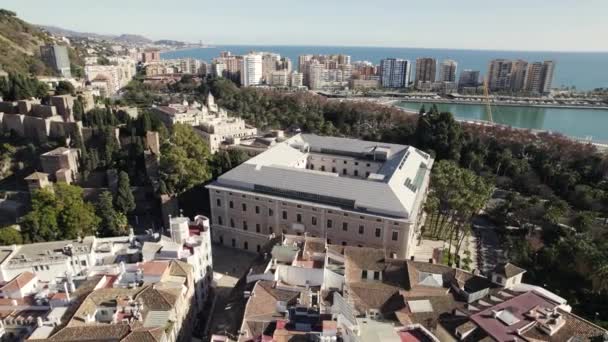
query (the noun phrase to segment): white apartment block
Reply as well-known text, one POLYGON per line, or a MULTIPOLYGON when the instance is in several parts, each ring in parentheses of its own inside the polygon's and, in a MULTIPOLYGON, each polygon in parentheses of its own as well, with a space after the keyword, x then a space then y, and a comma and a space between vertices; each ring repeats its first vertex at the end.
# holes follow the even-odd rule
POLYGON ((291 73, 290 78, 290 86, 295 88, 298 87, 302 87, 303 85, 303 74, 300 72, 295 72, 295 71, 291 73))
MULTIPOLYGON (((0 283, 5 284, 26 274, 34 274, 37 281, 48 284, 61 284, 65 278, 88 278, 95 275, 113 276, 113 287, 124 287, 131 288, 137 285, 138 281, 135 273, 131 272, 134 268, 141 268, 142 263, 169 262, 176 260, 189 264, 192 268, 194 296, 192 303, 198 310, 202 309, 208 297, 209 290, 212 285, 213 266, 211 250, 211 241, 209 219, 198 215, 193 221, 185 217, 170 218, 170 238, 158 234, 132 235, 119 237, 101 238, 90 236, 75 240, 47 242, 22 245, 0 246, 0 283)), ((160 282, 161 271, 156 279, 154 274, 146 276, 144 268, 143 282, 160 282)), ((27 295, 33 289, 21 287, 22 295, 27 295)), ((0 292, 0 297, 12 296, 10 292, 0 292)))
POLYGON ((404 88, 409 85, 410 77, 410 71, 411 65, 410 61, 401 59, 389 58, 381 61, 379 73, 380 73, 381 85, 386 88, 404 88))
POLYGON ((153 107, 152 109, 166 125, 170 127, 176 124, 183 124, 191 126, 197 126, 201 124, 203 117, 207 115, 207 108, 196 103, 189 104, 186 100, 182 104, 169 104, 166 106, 161 106, 153 107))
POLYGON ((257 135, 257 129, 246 124, 243 119, 236 117, 229 117, 225 109, 218 107, 215 103, 213 95, 209 94, 207 98, 207 103, 202 105, 195 102, 191 104, 187 102, 180 104, 170 104, 167 106, 154 107, 153 109, 159 116, 162 121, 168 126, 172 126, 178 123, 195 127, 195 131, 208 143, 211 153, 216 153, 219 149, 221 144, 227 141, 234 143, 237 140, 251 137, 257 135))
POLYGON ((218 178, 215 182, 209 185, 212 217, 212 238, 215 243, 252 251, 260 251, 271 236, 284 234, 303 235, 324 238, 331 244, 384 248, 395 257, 408 258, 412 255, 415 236, 423 222, 421 218, 433 160, 429 155, 411 146, 302 134, 276 144, 267 150, 218 178))
POLYGON ((268 80, 268 84, 272 86, 285 87, 289 86, 290 82, 290 73, 286 70, 279 70, 277 71, 273 71, 269 73, 268 80))
POLYGON ((122 88, 128 84, 136 74, 136 61, 128 57, 111 57, 109 58, 111 65, 99 65, 95 64, 91 65, 85 65, 85 75, 86 81, 91 82, 94 88, 104 91, 106 96, 110 96, 114 95, 122 88))
POLYGON ((246 87, 250 86, 261 85, 263 77, 262 56, 259 54, 255 54, 251 53, 243 56, 241 63, 241 85, 246 87))
POLYGON ((208 143, 211 154, 219 150, 221 144, 228 141, 233 143, 237 142, 241 139, 249 138, 257 135, 257 128, 247 125, 243 119, 236 117, 229 117, 225 109, 218 107, 215 103, 213 95, 210 92, 207 97, 207 101, 206 106, 208 115, 203 117, 200 125, 196 128, 196 132, 208 143))
POLYGON ((439 68, 439 82, 456 82, 457 66, 458 65, 456 61, 448 59, 445 59, 447 60, 442 61, 439 68))

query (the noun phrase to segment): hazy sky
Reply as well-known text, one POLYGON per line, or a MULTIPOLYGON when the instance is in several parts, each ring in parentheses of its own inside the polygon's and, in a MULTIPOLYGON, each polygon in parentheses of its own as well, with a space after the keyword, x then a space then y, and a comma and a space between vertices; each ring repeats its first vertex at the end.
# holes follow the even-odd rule
POLYGON ((125 33, 141 34, 154 39, 172 39, 219 44, 341 45, 480 49, 584 51, 608 51, 608 0, 428 0, 280 0, 100 0, 1 0, 0 6, 17 12, 19 16, 32 23, 58 26, 79 31, 116 34, 125 33))

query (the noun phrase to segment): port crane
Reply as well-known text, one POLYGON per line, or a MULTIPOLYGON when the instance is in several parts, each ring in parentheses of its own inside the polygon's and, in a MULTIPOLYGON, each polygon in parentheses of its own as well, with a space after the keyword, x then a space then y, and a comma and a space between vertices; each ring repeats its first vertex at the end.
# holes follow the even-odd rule
POLYGON ((490 123, 494 123, 493 120, 492 110, 491 105, 489 94, 489 90, 488 79, 484 77, 483 87, 484 97, 484 101, 487 107, 488 119, 490 123))

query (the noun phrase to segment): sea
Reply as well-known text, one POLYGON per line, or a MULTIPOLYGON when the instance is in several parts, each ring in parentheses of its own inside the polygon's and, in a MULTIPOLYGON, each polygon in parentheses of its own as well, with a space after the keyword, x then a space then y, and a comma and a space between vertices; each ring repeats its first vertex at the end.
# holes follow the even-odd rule
POLYGON ((591 90, 597 88, 608 88, 608 52, 570 52, 526 51, 463 50, 451 49, 407 48, 372 47, 340 47, 318 46, 283 46, 261 45, 222 45, 206 48, 199 48, 166 52, 161 54, 161 58, 165 59, 184 58, 194 58, 210 62, 213 58, 218 57, 221 51, 229 51, 236 55, 246 54, 251 51, 264 51, 277 53, 291 59, 295 70, 297 66, 298 56, 306 54, 345 54, 350 55, 352 61, 368 61, 378 64, 382 58, 398 58, 407 59, 413 62, 419 57, 433 57, 440 61, 446 59, 452 59, 458 62, 458 73, 465 69, 479 70, 482 75, 486 73, 489 61, 496 58, 515 59, 523 59, 531 62, 535 61, 554 60, 556 64, 553 83, 553 87, 574 87, 578 90, 591 90))

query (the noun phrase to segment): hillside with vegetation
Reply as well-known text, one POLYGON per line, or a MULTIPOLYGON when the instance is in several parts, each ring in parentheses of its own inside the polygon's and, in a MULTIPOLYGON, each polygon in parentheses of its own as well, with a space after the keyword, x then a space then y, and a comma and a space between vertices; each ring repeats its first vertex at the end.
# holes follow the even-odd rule
MULTIPOLYGON (((46 32, 35 26, 20 19, 15 12, 3 9, 0 9, 0 69, 10 73, 41 75, 55 75, 54 71, 43 63, 40 56, 40 46, 54 41, 53 37, 46 32)), ((69 48, 69 53, 73 64, 73 69, 78 69, 77 65, 81 64, 77 55, 73 49, 69 48)))

